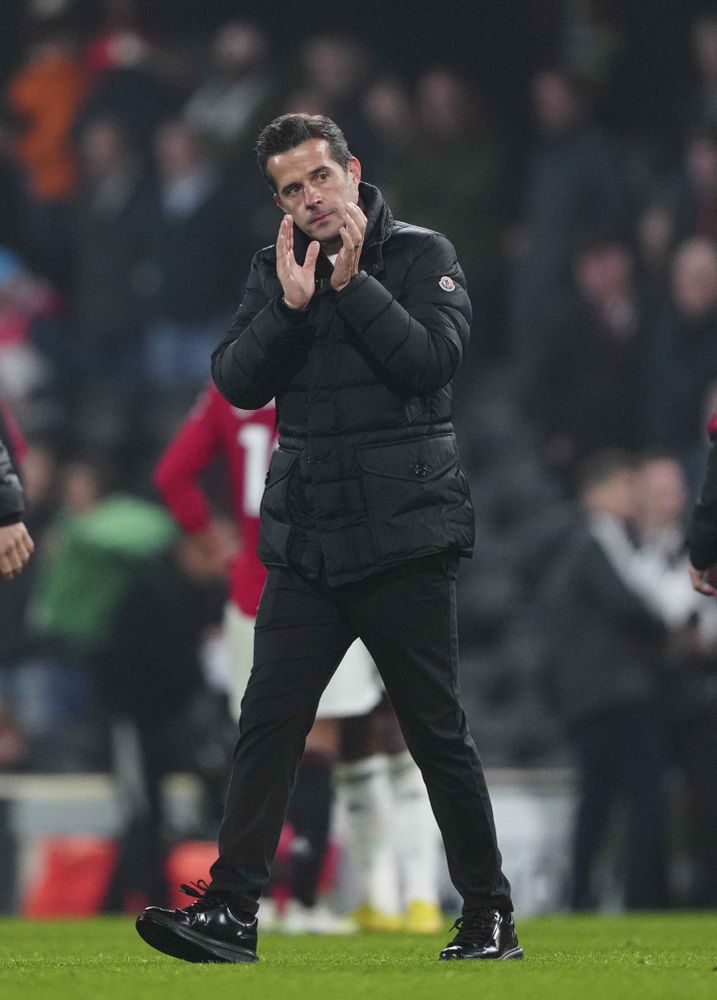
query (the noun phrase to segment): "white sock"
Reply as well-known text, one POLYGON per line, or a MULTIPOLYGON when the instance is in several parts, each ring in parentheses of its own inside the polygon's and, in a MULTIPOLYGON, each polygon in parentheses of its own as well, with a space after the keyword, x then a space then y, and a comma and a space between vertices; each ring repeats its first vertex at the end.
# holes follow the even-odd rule
POLYGON ((417 900, 434 903, 438 903, 438 865, 441 847, 440 834, 430 804, 421 773, 408 751, 388 756, 388 772, 391 784, 394 804, 392 830, 396 854, 402 865, 405 898, 407 903, 417 900))
POLYGON ((397 915, 401 909, 398 876, 391 829, 395 817, 387 757, 381 754, 336 766, 335 781, 338 799, 342 803, 346 816, 346 838, 349 857, 359 884, 361 901, 384 913, 397 915))

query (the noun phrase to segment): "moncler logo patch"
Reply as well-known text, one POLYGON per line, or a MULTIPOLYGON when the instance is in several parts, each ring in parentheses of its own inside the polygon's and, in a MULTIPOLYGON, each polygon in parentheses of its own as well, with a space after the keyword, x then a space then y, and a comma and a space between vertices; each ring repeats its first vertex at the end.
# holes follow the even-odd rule
POLYGON ((455 290, 456 286, 454 281, 448 276, 442 276, 439 281, 439 285, 444 291, 451 292, 455 290))

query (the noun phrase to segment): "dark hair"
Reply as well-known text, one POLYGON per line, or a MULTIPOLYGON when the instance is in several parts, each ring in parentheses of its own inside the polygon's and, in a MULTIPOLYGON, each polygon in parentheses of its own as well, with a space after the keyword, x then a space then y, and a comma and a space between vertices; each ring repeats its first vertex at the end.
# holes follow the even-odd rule
POLYGON ((618 474, 635 470, 635 458, 630 454, 620 449, 610 448, 589 455, 580 463, 577 473, 577 480, 580 493, 584 493, 596 486, 608 481, 618 474))
POLYGON ((342 131, 330 118, 322 115, 311 115, 304 113, 293 113, 283 115, 275 119, 261 131, 255 147, 259 166, 269 185, 275 190, 274 182, 267 168, 267 162, 270 157, 284 152, 298 146, 311 139, 323 139, 327 141, 331 152, 331 156, 342 168, 346 169, 351 158, 351 154, 342 131))

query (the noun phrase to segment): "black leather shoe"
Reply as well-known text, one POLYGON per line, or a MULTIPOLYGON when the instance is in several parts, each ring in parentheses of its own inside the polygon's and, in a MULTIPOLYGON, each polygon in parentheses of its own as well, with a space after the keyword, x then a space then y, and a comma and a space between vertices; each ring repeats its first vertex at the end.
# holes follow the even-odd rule
POLYGON ((439 960, 470 959, 522 959, 524 955, 523 950, 519 946, 512 914, 502 913, 495 909, 487 908, 466 912, 452 926, 459 931, 454 939, 439 955, 439 960))
POLYGON ((170 956, 194 963, 220 962, 246 963, 259 961, 256 951, 257 935, 257 919, 234 913, 224 895, 210 891, 204 879, 190 885, 182 885, 181 890, 197 899, 185 908, 167 909, 152 906, 145 909, 137 918, 136 927, 139 934, 150 946, 170 956))

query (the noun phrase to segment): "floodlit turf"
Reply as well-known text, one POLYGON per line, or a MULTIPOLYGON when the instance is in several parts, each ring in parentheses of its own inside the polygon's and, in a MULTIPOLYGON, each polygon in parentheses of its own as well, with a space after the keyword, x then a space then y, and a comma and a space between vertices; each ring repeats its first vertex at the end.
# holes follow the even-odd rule
POLYGON ((108 918, 69 922, 29 922, 13 919, 0 920, 0 999, 31 998, 35 1000, 217 1000, 221 998, 261 1000, 389 1000, 465 1000, 622 1000, 717 998, 717 913, 706 914, 550 917, 519 921, 520 939, 527 953, 524 961, 493 963, 438 963, 435 956, 448 935, 427 938, 400 934, 288 938, 265 934, 260 943, 261 962, 252 966, 190 965, 154 953, 136 934, 131 918, 108 918))

